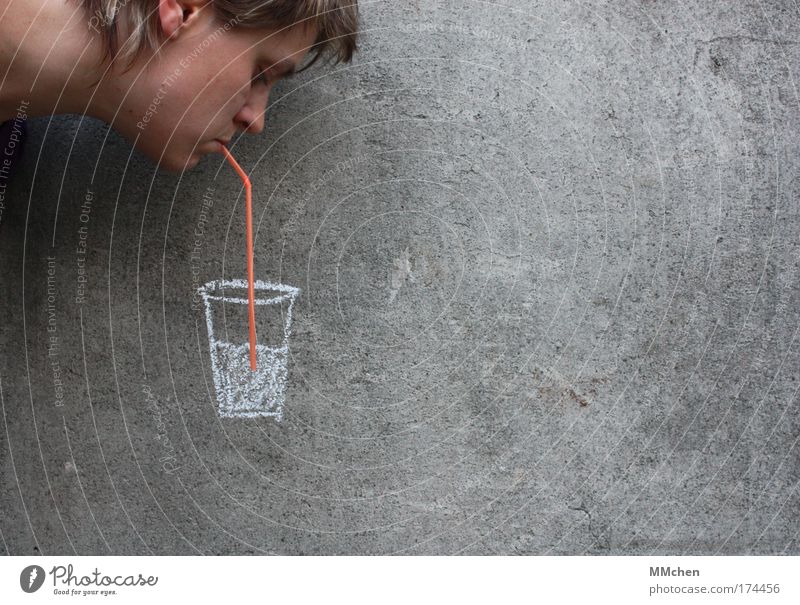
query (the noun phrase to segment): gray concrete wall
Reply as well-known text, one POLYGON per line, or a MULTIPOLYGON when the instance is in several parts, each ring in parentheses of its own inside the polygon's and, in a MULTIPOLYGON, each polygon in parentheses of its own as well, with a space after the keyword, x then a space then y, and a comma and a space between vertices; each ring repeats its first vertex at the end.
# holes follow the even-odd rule
POLYGON ((242 187, 219 155, 181 177, 161 173, 102 124, 72 116, 33 120, 24 167, 9 189, 0 230, 0 406, 0 552, 11 554, 489 554, 800 554, 798 298, 800 14, 794 2, 514 1, 502 2, 363 2, 364 40, 354 65, 306 73, 276 89, 264 135, 242 138, 234 149, 255 183, 257 277, 298 287, 282 421, 219 417, 204 312, 193 303, 198 282, 245 276, 242 187))

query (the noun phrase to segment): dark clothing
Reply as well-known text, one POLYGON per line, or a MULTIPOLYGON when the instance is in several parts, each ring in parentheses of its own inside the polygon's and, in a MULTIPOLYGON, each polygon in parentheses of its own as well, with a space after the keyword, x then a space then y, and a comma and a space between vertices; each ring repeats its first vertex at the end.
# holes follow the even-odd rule
POLYGON ((4 181, 8 182, 19 165, 24 151, 24 145, 27 132, 27 120, 24 118, 16 118, 3 122, 0 126, 0 181, 4 181))

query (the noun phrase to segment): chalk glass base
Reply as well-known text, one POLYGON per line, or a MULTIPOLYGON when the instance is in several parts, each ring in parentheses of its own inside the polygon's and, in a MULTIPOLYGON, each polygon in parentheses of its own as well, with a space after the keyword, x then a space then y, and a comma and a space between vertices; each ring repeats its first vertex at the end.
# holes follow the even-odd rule
POLYGON ((198 290, 205 304, 212 372, 218 405, 219 416, 240 418, 271 417, 281 422, 288 374, 287 370, 293 303, 301 290, 292 286, 258 281, 254 285, 257 324, 263 311, 272 308, 277 312, 285 310, 277 316, 279 336, 270 346, 261 343, 256 346, 256 371, 251 370, 249 362, 249 342, 234 342, 218 337, 228 334, 224 328, 218 336, 215 332, 215 311, 224 311, 227 304, 229 309, 247 309, 247 283, 243 280, 215 280, 207 283, 198 290))
POLYGON ((288 348, 273 348, 261 345, 256 346, 257 371, 251 371, 249 364, 249 345, 235 345, 218 341, 212 349, 212 356, 216 356, 216 363, 212 362, 218 371, 215 375, 215 384, 219 406, 219 415, 223 417, 250 417, 269 416, 281 421, 287 376, 287 368, 288 348))

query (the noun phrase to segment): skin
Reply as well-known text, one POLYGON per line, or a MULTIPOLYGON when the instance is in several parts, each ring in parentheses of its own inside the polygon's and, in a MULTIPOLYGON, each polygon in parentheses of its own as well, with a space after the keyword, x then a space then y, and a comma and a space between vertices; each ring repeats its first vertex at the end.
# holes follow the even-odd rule
POLYGON ((225 24, 217 19, 208 0, 159 0, 159 19, 165 39, 160 49, 142 54, 125 74, 122 64, 108 69, 108 64, 98 65, 103 51, 99 34, 89 27, 89 17, 80 6, 66 0, 0 0, 0 121, 15 118, 22 101, 26 101, 25 112, 28 117, 67 113, 87 114, 107 122, 134 144, 136 148, 167 171, 181 171, 195 166, 206 153, 222 152, 221 144, 240 132, 260 134, 264 127, 264 114, 272 86, 285 72, 302 63, 317 34, 312 25, 299 24, 279 32, 264 29, 222 28, 225 24))

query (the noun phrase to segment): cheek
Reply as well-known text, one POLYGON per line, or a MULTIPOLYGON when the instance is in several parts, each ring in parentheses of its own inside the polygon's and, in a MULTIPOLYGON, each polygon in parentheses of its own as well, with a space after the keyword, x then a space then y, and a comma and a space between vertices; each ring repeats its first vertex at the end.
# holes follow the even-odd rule
POLYGON ((142 135, 146 139, 143 143, 152 148, 151 152, 167 149, 172 152, 186 151, 196 144, 231 133, 235 116, 246 102, 250 86, 250 69, 245 65, 227 66, 225 58, 221 57, 212 64, 197 64, 192 66, 171 83, 167 74, 160 73, 149 78, 145 88, 152 92, 137 96, 138 113, 147 116, 148 124, 142 135))
POLYGON ((186 115, 186 119, 204 128, 206 126, 230 123, 235 115, 245 103, 246 91, 249 81, 243 86, 241 82, 218 78, 210 82, 206 80, 195 90, 193 95, 187 95, 184 99, 184 109, 189 108, 186 115))

